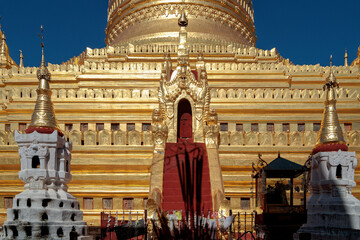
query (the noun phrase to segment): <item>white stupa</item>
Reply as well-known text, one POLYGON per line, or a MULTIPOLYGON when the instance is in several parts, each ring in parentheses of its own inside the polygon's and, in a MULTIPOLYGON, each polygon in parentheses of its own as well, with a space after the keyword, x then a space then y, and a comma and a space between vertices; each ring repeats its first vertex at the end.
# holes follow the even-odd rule
POLYGON ((89 239, 86 222, 83 221, 83 213, 79 208, 79 204, 75 197, 67 192, 67 183, 69 183, 72 177, 70 170, 71 153, 72 145, 65 138, 58 128, 51 100, 51 91, 49 86, 50 74, 45 63, 43 45, 42 43, 42 58, 41 65, 37 72, 37 76, 39 80, 39 86, 37 90, 37 99, 36 104, 29 127, 24 134, 15 131, 15 139, 19 146, 19 153, 21 160, 21 170, 19 174, 20 179, 24 181, 25 185, 25 191, 15 196, 13 200, 13 207, 7 210, 7 219, 4 224, 1 239, 7 240, 14 239, 89 239))
POLYGON ((334 89, 338 84, 331 68, 330 74, 324 87, 326 93, 325 108, 320 131, 318 137, 317 143, 313 151, 311 166, 310 196, 307 206, 307 223, 302 226, 294 236, 295 240, 339 240, 345 239, 354 240, 360 239, 360 201, 352 195, 351 189, 356 185, 354 178, 354 172, 357 165, 357 160, 355 156, 355 152, 347 152, 348 148, 344 140, 342 131, 340 126, 336 109, 336 93, 334 89))

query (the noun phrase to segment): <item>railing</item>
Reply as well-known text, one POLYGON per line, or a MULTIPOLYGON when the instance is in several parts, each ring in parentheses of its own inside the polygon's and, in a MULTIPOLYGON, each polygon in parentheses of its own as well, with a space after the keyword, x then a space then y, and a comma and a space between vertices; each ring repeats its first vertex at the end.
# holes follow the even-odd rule
MULTIPOLYGON (((314 131, 302 131, 280 132, 276 132, 265 131, 259 132, 249 131, 251 132, 235 131, 232 132, 228 131, 220 131, 219 146, 275 146, 282 147, 280 146, 307 147, 313 147, 316 143, 318 132, 314 131)), ((345 140, 349 146, 360 146, 360 131, 350 131, 348 132, 343 132, 345 140)))
POLYGON ((233 223, 230 228, 230 234, 235 237, 233 238, 236 239, 245 239, 245 240, 249 239, 253 239, 255 240, 255 224, 256 212, 255 211, 248 213, 249 212, 239 213, 241 212, 236 213, 234 219, 233 223))
MULTIPOLYGON (((322 102, 325 97, 325 92, 320 89, 299 89, 277 88, 210 88, 210 95, 212 100, 220 99, 246 100, 253 100, 257 101, 265 100, 288 101, 296 101, 309 100, 322 102)), ((158 95, 158 88, 142 89, 113 89, 81 88, 79 89, 52 89, 52 99, 124 99, 157 99, 158 95)), ((0 100, 4 100, 33 99, 37 98, 36 88, 11 88, 7 90, 0 88, 0 100)), ((360 90, 354 88, 348 89, 344 88, 336 89, 336 96, 339 101, 344 100, 358 101, 360 90)))
MULTIPOLYGON (((236 131, 232 132, 228 131, 220 131, 219 143, 220 147, 230 146, 234 147, 247 146, 249 147, 254 146, 275 146, 280 147, 284 146, 297 147, 313 147, 316 143, 318 133, 315 131, 307 131, 301 132, 297 131, 287 132, 257 132, 249 131, 251 132, 236 131)), ((97 145, 108 146, 112 145, 133 146, 153 146, 153 135, 151 131, 135 131, 137 130, 127 131, 118 130, 114 131, 106 130, 97 131, 89 130, 83 131, 74 130, 70 131, 63 131, 65 138, 73 143, 74 146, 82 145, 91 146, 97 145)), ((360 132, 355 130, 348 132, 344 132, 344 137, 349 147, 360 147, 360 132)), ((9 145, 17 145, 14 138, 14 131, 4 131, 0 130, 0 146, 9 145)))
MULTIPOLYGON (((267 100, 272 99, 281 101, 282 100, 292 101, 293 100, 314 100, 322 102, 325 96, 325 92, 319 89, 299 89, 277 88, 273 89, 269 88, 211 88, 210 91, 211 99, 240 99, 244 100, 248 99, 257 100, 265 99, 267 100)), ((340 88, 336 90, 337 98, 340 100, 356 100, 359 96, 359 89, 350 89, 340 88)))
POLYGON ((205 233, 213 239, 255 239, 255 222, 256 212, 254 211, 249 213, 247 212, 241 213, 239 212, 233 215, 231 210, 226 218, 223 211, 219 212, 196 213, 192 216, 184 211, 167 211, 160 213, 154 212, 153 216, 148 216, 148 212, 146 209, 143 213, 135 212, 101 212, 101 239, 108 240, 116 240, 117 238, 115 232, 119 230, 125 232, 126 232, 126 228, 135 228, 141 224, 146 228, 146 232, 128 231, 128 234, 133 234, 133 236, 128 235, 137 239, 156 239, 157 229, 166 227, 170 236, 184 236, 189 231, 200 235, 205 233), (166 219, 167 224, 165 226, 163 220, 166 219))
MULTIPOLYGON (((64 135, 67 140, 71 141, 74 146, 83 145, 87 145, 91 146, 98 145, 106 146, 115 145, 141 146, 153 146, 153 136, 151 131, 142 131, 142 132, 134 130, 128 131, 124 131, 120 130, 114 131, 105 130, 97 131, 87 130, 82 132, 77 130, 73 130, 71 131, 63 131, 64 135)), ((0 146, 9 145, 17 145, 14 138, 14 131, 0 131, 0 146)))
MULTIPOLYGON (((158 89, 154 88, 150 89, 94 89, 82 88, 80 89, 52 89, 52 99, 114 99, 114 100, 127 98, 136 99, 156 99, 158 96, 158 89)), ((21 99, 25 100, 28 99, 36 99, 37 97, 36 88, 13 88, 6 90, 0 89, 0 100, 8 100, 15 101, 21 99)))
MULTIPOLYGON (((117 231, 122 230, 124 235, 128 235, 129 238, 133 239, 133 237, 140 240, 143 239, 147 239, 147 231, 148 225, 147 216, 147 212, 145 209, 144 213, 134 212, 129 211, 126 215, 124 211, 122 212, 101 212, 101 240, 116 240, 118 239, 117 235, 117 231), (126 228, 131 228, 136 229, 134 228, 138 227, 137 231, 130 231, 126 228)), ((118 238, 121 239, 128 239, 128 238, 118 238)))

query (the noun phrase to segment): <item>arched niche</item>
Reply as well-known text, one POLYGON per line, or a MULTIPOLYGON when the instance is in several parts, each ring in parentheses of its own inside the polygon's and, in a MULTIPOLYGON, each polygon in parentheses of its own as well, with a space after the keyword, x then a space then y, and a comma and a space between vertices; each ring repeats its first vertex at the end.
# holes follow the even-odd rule
POLYGON ((192 139, 193 137, 193 125, 192 112, 192 108, 190 102, 186 99, 181 99, 178 104, 177 113, 178 111, 177 118, 177 137, 178 141, 181 139, 185 140, 186 139, 192 139))

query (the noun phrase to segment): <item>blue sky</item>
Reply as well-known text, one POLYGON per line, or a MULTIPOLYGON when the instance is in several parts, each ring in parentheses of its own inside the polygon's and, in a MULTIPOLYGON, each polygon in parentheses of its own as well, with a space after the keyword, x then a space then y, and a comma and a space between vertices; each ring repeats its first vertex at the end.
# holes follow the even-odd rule
MULTIPOLYGON (((329 0, 253 0, 255 12, 255 25, 258 38, 257 48, 268 49, 276 47, 282 56, 289 59, 296 64, 315 64, 319 63, 324 66, 329 64, 329 55, 333 53, 335 65, 343 65, 345 47, 348 51, 350 64, 356 57, 357 49, 360 44, 360 16, 358 12, 360 8, 360 0, 345 0, 341 1, 329 0)), ((56 63, 61 63, 83 52, 87 46, 93 48, 99 48, 106 47, 104 43, 108 0, 63 0, 59 1, 45 0, 0 0, 0 10, 2 29, 6 35, 12 58, 17 62, 19 61, 19 49, 23 50, 25 66, 38 66, 40 62, 40 41, 37 33, 40 31, 40 25, 44 26, 45 33, 46 55, 47 62, 56 63)))

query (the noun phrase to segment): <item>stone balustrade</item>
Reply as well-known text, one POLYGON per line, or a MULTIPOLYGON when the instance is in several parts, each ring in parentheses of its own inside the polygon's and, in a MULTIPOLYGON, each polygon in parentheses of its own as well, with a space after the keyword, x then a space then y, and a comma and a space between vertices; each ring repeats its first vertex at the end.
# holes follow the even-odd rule
MULTIPOLYGON (((314 131, 308 131, 300 132, 296 131, 288 132, 247 132, 237 131, 233 132, 225 131, 220 131, 219 144, 221 146, 281 146, 304 147, 314 147, 316 143, 318 133, 314 131)), ((360 131, 351 131, 349 132, 344 132, 344 137, 349 146, 360 146, 360 131)))
MULTIPOLYGON (((272 99, 282 101, 312 100, 319 101, 323 101, 325 92, 320 89, 298 89, 278 88, 274 89, 266 88, 251 88, 247 89, 243 88, 211 88, 210 93, 211 99, 232 99, 251 100, 272 99)), ((52 89, 52 99, 121 99, 125 98, 138 99, 156 99, 158 96, 158 88, 146 89, 99 89, 81 88, 79 89, 52 89)), ((16 100, 17 99, 36 99, 37 95, 36 88, 30 88, 20 88, 0 89, 0 100, 4 101, 8 99, 16 100)), ((341 88, 336 89, 337 99, 342 100, 357 100, 360 94, 359 89, 351 88, 352 89, 341 88)))
MULTIPOLYGON (((73 146, 84 145, 114 145, 145 146, 152 146, 153 142, 152 131, 142 131, 142 132, 134 130, 130 131, 124 131, 120 130, 114 131, 110 131, 105 129, 100 131, 87 130, 82 132, 77 130, 67 131, 62 131, 67 139, 72 142, 73 146)), ((17 145, 14 138, 14 131, 0 131, 0 145, 17 145)))
MULTIPOLYGON (((301 65, 283 64, 284 60, 279 54, 276 49, 266 50, 258 49, 254 47, 246 48, 229 45, 195 45, 189 45, 189 50, 190 54, 196 54, 200 52, 207 54, 235 54, 235 59, 240 59, 243 57, 278 59, 277 63, 273 62, 260 62, 254 63, 232 62, 220 62, 206 63, 206 68, 209 74, 212 72, 223 71, 237 73, 245 72, 254 73, 260 73, 263 71, 273 71, 288 76, 306 73, 312 76, 323 77, 329 75, 330 67, 323 67, 319 65, 301 65)), ((158 72, 161 70, 161 61, 157 62, 134 62, 120 61, 114 62, 104 61, 93 61, 92 58, 107 58, 112 55, 124 55, 124 60, 127 55, 139 53, 157 53, 162 54, 166 52, 173 54, 177 53, 177 45, 137 45, 135 46, 130 44, 126 46, 107 47, 100 49, 95 49, 87 48, 85 52, 61 65, 48 63, 48 69, 52 74, 71 73, 77 75, 87 71, 104 71, 127 72, 131 71, 142 72, 147 72, 151 71, 158 72), (76 64, 75 61, 82 62, 84 64, 76 64)), ((6 79, 19 75, 36 75, 37 67, 25 67, 19 68, 15 66, 10 69, 0 69, 0 75, 6 79)), ((360 68, 357 66, 334 66, 333 69, 335 75, 339 78, 343 75, 360 74, 360 68)))
MULTIPOLYGON (((211 88, 210 93, 211 99, 260 99, 291 100, 303 100, 305 99, 320 100, 322 101, 325 97, 325 92, 321 89, 298 89, 278 88, 274 89, 266 88, 265 89, 259 88, 254 89, 250 88, 248 89, 240 88, 236 89, 232 88, 211 88)), ((340 88, 336 89, 337 99, 347 99, 356 100, 359 96, 359 89, 352 88, 350 89, 340 88)))
MULTIPOLYGON (((233 54, 235 53, 239 55, 256 55, 256 52, 260 54, 257 56, 272 56, 271 52, 266 50, 266 51, 254 48, 249 49, 239 44, 235 46, 231 45, 226 45, 188 44, 188 50, 190 54, 197 54, 200 52, 207 54, 233 54)), ((173 44, 167 45, 154 44, 132 45, 130 44, 125 46, 124 45, 120 46, 112 47, 111 46, 107 47, 107 54, 112 55, 124 54, 133 53, 157 53, 162 54, 166 52, 173 54, 177 54, 178 50, 178 45, 173 44)), ((87 49, 87 56, 101 56, 102 52, 98 49, 87 49)))
MULTIPOLYGON (((246 47, 240 44, 234 44, 230 45, 224 44, 223 45, 217 44, 198 44, 194 43, 188 45, 188 50, 190 54, 197 54, 201 52, 205 54, 235 54, 236 57, 243 56, 247 56, 269 58, 281 58, 279 53, 277 52, 276 48, 269 50, 264 50, 253 47, 246 47)), ((178 45, 174 44, 167 45, 153 44, 147 44, 137 45, 127 44, 129 45, 114 46, 116 47, 108 46, 107 48, 99 49, 95 49, 87 48, 86 52, 86 56, 93 57, 106 56, 106 52, 109 55, 127 54, 134 53, 157 53, 162 54, 166 52, 172 54, 177 54, 178 50, 178 45)))
MULTIPOLYGON (((158 95, 158 89, 154 88, 155 89, 94 89, 83 88, 79 89, 52 89, 52 99, 121 99, 125 98, 140 99, 157 99, 158 95)), ((5 100, 10 99, 14 100, 21 99, 36 99, 37 95, 36 88, 12 88, 9 90, 0 89, 0 100, 5 100)))
MULTIPOLYGON (((298 65, 284 65, 282 62, 278 63, 212 63, 206 63, 206 69, 210 72, 224 71, 238 73, 244 72, 259 73, 263 71, 274 71, 283 74, 286 76, 298 73, 311 73, 315 76, 327 76, 329 71, 329 67, 322 67, 319 65, 306 65, 302 66, 298 65)), ((120 72, 124 71, 128 72, 133 70, 138 72, 141 71, 161 71, 161 62, 101 62, 85 61, 83 65, 78 65, 69 63, 60 65, 56 64, 49 64, 48 70, 53 74, 60 73, 71 73, 78 74, 85 71, 95 70, 102 71, 107 71, 111 70, 120 72)), ((14 67, 11 69, 1 69, 0 74, 3 76, 9 77, 19 75, 36 75, 37 67, 30 67, 20 68, 14 67)), ((360 73, 360 68, 357 66, 341 66, 333 68, 334 73, 338 76, 356 73, 360 73)), ((261 50, 261 54, 271 56, 270 51, 265 51, 261 50)), ((215 47, 213 51, 217 51, 215 47)))
MULTIPOLYGON (((317 132, 313 131, 308 131, 300 132, 296 131, 288 132, 248 132, 236 131, 232 132, 228 131, 221 131, 219 138, 219 146, 279 146, 302 147, 312 147, 315 145, 317 137, 317 132)), ((142 132, 134 130, 130 131, 124 131, 120 130, 114 131, 105 130, 97 131, 88 130, 83 132, 76 130, 69 131, 63 131, 66 138, 72 142, 74 146, 85 145, 101 145, 144 146, 153 146, 153 136, 151 131, 142 131, 142 132)), ((360 147, 360 132, 355 130, 348 132, 344 132, 344 138, 350 147, 360 147)), ((14 137, 14 131, 0 131, 0 146, 9 145, 16 145, 14 137)))

